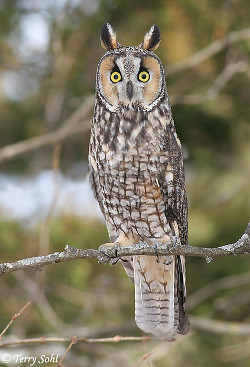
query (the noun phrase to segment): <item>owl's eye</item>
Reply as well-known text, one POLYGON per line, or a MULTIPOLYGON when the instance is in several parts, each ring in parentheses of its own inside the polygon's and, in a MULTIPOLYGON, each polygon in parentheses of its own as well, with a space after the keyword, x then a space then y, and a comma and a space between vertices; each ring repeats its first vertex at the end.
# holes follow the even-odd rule
POLYGON ((148 81, 150 77, 149 72, 144 70, 145 71, 141 71, 138 75, 138 80, 145 83, 146 82, 148 81))
POLYGON ((110 80, 114 83, 116 83, 120 81, 121 81, 122 77, 120 73, 121 72, 115 71, 113 72, 112 72, 110 76, 110 80))

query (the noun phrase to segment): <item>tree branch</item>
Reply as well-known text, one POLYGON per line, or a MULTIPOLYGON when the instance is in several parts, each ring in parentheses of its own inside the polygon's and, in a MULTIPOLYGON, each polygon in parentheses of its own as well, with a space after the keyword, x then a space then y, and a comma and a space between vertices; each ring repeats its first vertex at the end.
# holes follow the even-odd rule
POLYGON ((245 40, 250 38, 250 28, 246 28, 239 31, 233 31, 229 33, 224 37, 210 44, 190 57, 182 61, 167 68, 167 75, 171 75, 177 72, 185 70, 196 66, 212 56, 218 53, 230 44, 232 44, 240 41, 245 40))
MULTIPOLYGON (((16 261, 16 262, 0 264, 0 275, 1 275, 24 269, 37 269, 41 270, 44 266, 62 262, 80 259, 98 259, 100 263, 109 263, 118 258, 123 258, 127 256, 140 255, 144 255, 155 256, 155 247, 141 241, 139 244, 128 246, 119 246, 119 244, 115 244, 114 246, 100 246, 98 250, 92 249, 78 249, 67 245, 64 251, 42 256, 28 258, 16 261)), ((212 261, 216 258, 233 255, 246 254, 250 255, 250 221, 244 233, 239 240, 234 243, 214 248, 205 248, 190 246, 183 246, 177 243, 173 242, 169 244, 157 245, 157 252, 159 256, 172 255, 178 255, 204 257, 208 263, 212 261)))
MULTIPOLYGON (((152 336, 143 336, 139 337, 133 336, 125 336, 118 335, 111 337, 98 338, 72 337, 45 337, 45 336, 34 338, 17 339, 8 341, 0 341, 0 348, 17 345, 34 344, 57 343, 70 343, 70 347, 74 344, 81 342, 82 343, 116 343, 124 341, 150 341, 148 340, 157 341, 166 341, 166 339, 152 336)), ((195 330, 207 331, 218 334, 245 335, 250 335, 250 324, 239 322, 214 320, 209 318, 203 317, 191 316, 190 319, 192 327, 195 330)))
POLYGON ((171 97, 171 105, 173 106, 177 104, 198 104, 202 103, 206 101, 210 101, 215 99, 221 91, 222 89, 234 75, 238 73, 247 72, 249 67, 246 61, 241 60, 234 63, 228 64, 218 76, 215 80, 211 87, 206 91, 204 93, 200 93, 175 95, 171 97))
POLYGON ((250 324, 248 323, 237 322, 231 321, 232 322, 225 321, 215 320, 208 318, 203 317, 191 316, 190 319, 191 324, 194 329, 199 330, 208 331, 213 333, 222 334, 243 335, 250 335, 250 324))
POLYGON ((79 337, 79 338, 75 337, 71 338, 72 337, 59 338, 61 337, 45 337, 31 338, 19 339, 12 341, 0 342, 0 348, 8 346, 11 346, 21 344, 35 344, 56 343, 62 343, 64 342, 71 343, 73 338, 73 343, 71 344, 75 344, 79 342, 86 343, 115 343, 123 341, 141 341, 156 340, 160 340, 162 339, 153 338, 149 336, 135 337, 137 336, 125 336, 117 335, 113 337, 99 338, 83 338, 79 337))
POLYGON ((246 273, 240 274, 238 274, 225 277, 218 279, 215 280, 201 288, 192 294, 188 296, 187 303, 186 305, 188 310, 192 309, 209 298, 215 293, 222 289, 239 288, 240 286, 249 285, 250 283, 250 272, 246 273))
POLYGON ((89 96, 79 108, 62 124, 60 128, 50 133, 39 136, 15 143, 4 147, 0 149, 0 163, 7 160, 21 155, 27 152, 49 145, 51 145, 64 140, 69 137, 89 130, 90 128, 90 119, 86 118, 90 111, 92 110, 93 106, 94 96, 89 96))

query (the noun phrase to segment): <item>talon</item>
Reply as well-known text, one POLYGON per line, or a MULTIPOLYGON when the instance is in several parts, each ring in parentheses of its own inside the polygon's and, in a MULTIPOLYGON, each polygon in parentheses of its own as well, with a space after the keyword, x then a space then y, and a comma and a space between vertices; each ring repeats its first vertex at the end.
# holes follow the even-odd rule
POLYGON ((115 243, 105 244, 100 246, 99 249, 100 251, 104 256, 105 257, 109 259, 109 264, 113 265, 117 264, 117 263, 120 259, 118 257, 118 249, 114 247, 117 246, 115 243), (111 248, 113 247, 114 251, 114 255, 113 256, 108 254, 106 251, 106 249, 111 248))
POLYGON ((157 259, 156 260, 158 264, 160 262, 158 253, 157 249, 157 245, 155 242, 154 246, 156 257, 157 259))
POLYGON ((115 255, 116 256, 112 257, 113 261, 109 263, 112 265, 115 265, 119 262, 120 258, 118 256, 118 251, 117 247, 118 247, 117 243, 114 243, 114 247, 115 255))
POLYGON ((177 245, 178 245, 178 240, 177 236, 172 237, 174 238, 174 246, 177 245))
POLYGON ((100 250, 103 255, 109 258, 113 258, 107 254, 104 250, 100 250))
POLYGON ((106 257, 110 259, 109 264, 112 265, 116 265, 119 260, 117 251, 115 248, 115 256, 111 256, 107 254, 104 250, 100 249, 101 253, 106 257))
POLYGON ((119 261, 121 259, 117 258, 113 258, 114 261, 113 261, 109 263, 113 266, 116 265, 119 261))

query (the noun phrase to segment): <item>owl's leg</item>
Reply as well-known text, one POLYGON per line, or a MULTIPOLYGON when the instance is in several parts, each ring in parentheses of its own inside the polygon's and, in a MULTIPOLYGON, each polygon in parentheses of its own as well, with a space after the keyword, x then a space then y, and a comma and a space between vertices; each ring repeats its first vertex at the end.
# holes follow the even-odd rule
POLYGON ((129 246, 134 245, 140 242, 140 237, 138 235, 134 235, 130 233, 125 233, 127 234, 123 234, 118 237, 115 242, 115 245, 120 246, 129 246))

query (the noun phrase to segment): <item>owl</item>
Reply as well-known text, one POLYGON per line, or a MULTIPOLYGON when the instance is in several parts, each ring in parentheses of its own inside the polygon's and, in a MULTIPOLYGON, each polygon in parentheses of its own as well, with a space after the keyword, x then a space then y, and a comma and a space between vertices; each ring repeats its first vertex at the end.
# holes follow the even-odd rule
MULTIPOLYGON (((114 30, 107 22, 101 29, 101 44, 106 50, 97 67, 95 104, 91 132, 89 152, 89 174, 91 186, 105 219, 111 243, 127 246, 144 241, 153 246, 157 244, 176 242, 186 245, 188 241, 188 224, 187 217, 188 211, 181 143, 176 133, 166 86, 163 65, 154 52, 160 44, 160 32, 157 26, 153 25, 140 45, 133 47, 124 47, 118 42, 114 30)), ((127 257, 120 260, 129 276, 135 285, 135 322, 142 331, 170 339, 178 333, 185 334, 189 331, 189 322, 185 310, 186 287, 185 282, 185 259, 183 255, 173 256, 169 255, 158 257, 156 251, 156 256, 137 256, 127 257)))

